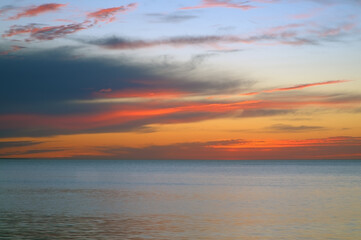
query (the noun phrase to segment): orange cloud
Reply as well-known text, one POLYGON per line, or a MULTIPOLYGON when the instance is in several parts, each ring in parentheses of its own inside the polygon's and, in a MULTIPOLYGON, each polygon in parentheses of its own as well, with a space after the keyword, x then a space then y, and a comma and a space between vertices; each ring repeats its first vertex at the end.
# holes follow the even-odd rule
POLYGON ((134 9, 138 6, 137 5, 136 3, 132 3, 125 6, 116 7, 103 9, 97 10, 99 11, 92 12, 88 14, 87 15, 88 18, 92 18, 96 20, 96 21, 111 22, 115 20, 115 15, 119 13, 123 12, 123 13, 134 9))
POLYGON ((296 90, 305 88, 310 87, 324 85, 334 84, 348 82, 351 80, 331 80, 333 81, 320 82, 316 83, 306 84, 297 85, 289 87, 282 88, 278 88, 267 90, 260 91, 258 92, 253 92, 241 94, 242 95, 246 96, 249 95, 256 95, 262 93, 268 93, 280 91, 285 91, 296 90))
POLYGON ((200 159, 245 160, 265 160, 269 159, 282 160, 309 159, 360 159, 361 155, 361 137, 337 136, 335 137, 319 138, 295 140, 289 139, 280 140, 268 139, 264 140, 258 139, 227 139, 204 142, 187 142, 165 145, 153 145, 142 147, 125 147, 113 145, 103 145, 96 148, 92 148, 81 146, 76 146, 69 148, 69 143, 65 143, 65 147, 59 146, 56 148, 37 142, 5 142, 2 156, 9 157, 28 157, 51 158, 57 157, 70 158, 77 158, 81 157, 95 159, 164 159, 168 160, 175 159, 200 159), (8 145, 12 146, 12 150, 7 148, 8 145))
POLYGON ((257 149, 262 148, 260 149, 271 148, 280 148, 299 147, 303 147, 321 145, 325 144, 332 145, 338 144, 346 139, 342 137, 335 137, 337 138, 317 139, 295 140, 263 140, 241 141, 235 141, 237 140, 226 142, 221 142, 221 144, 210 145, 207 147, 218 149, 223 149, 233 151, 236 149, 257 149))
POLYGON ((8 18, 8 20, 16 20, 23 17, 31 17, 39 15, 45 13, 55 11, 62 7, 64 7, 68 4, 59 4, 52 3, 48 4, 45 4, 34 7, 29 8, 24 11, 19 13, 16 15, 12 17, 8 18))
POLYGON ((101 132, 118 131, 122 129, 127 129, 127 131, 154 123, 158 124, 165 123, 180 123, 193 122, 211 119, 230 117, 255 116, 259 116, 270 110, 280 111, 281 115, 285 110, 290 111, 312 105, 336 108, 340 107, 344 108, 348 106, 352 107, 360 103, 360 99, 330 99, 326 98, 296 100, 288 99, 280 101, 274 101, 258 100, 234 102, 223 102, 214 103, 187 101, 178 101, 170 102, 166 101, 146 102, 116 105, 108 107, 105 111, 95 113, 71 115, 59 115, 55 116, 47 115, 29 115, 25 114, 11 115, 4 115, 0 116, 0 129, 13 129, 17 131, 21 129, 26 132, 27 129, 44 129, 44 133, 48 131, 50 136, 54 133, 70 134, 72 133, 101 132))
POLYGON ((167 145, 159 146, 154 145, 140 148, 114 147, 115 146, 99 148, 105 158, 122 159, 200 159, 247 160, 265 160, 269 159, 282 160, 309 159, 359 159, 361 155, 361 138, 357 137, 330 137, 328 138, 293 140, 256 140, 233 139, 205 142, 190 142, 167 145))
POLYGON ((240 140, 235 140, 221 141, 205 145, 206 148, 213 149, 217 152, 222 153, 226 156, 226 159, 358 159, 361 155, 361 138, 357 137, 347 137, 341 136, 339 137, 334 137, 313 139, 293 140, 252 140, 248 141, 240 140))

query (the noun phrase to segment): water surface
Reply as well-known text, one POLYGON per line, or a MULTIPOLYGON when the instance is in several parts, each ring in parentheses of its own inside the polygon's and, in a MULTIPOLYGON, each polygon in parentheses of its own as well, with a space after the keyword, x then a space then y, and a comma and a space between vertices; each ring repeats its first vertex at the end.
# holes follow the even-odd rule
POLYGON ((0 239, 155 239, 159 240, 202 239, 212 240, 265 239, 360 239, 361 233, 361 161, 157 161, 141 161, 39 160, 0 160, 0 239))

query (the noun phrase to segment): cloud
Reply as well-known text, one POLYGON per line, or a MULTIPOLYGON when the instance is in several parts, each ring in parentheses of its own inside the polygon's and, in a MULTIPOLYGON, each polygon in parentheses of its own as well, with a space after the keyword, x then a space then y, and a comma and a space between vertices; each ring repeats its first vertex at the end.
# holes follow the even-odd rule
POLYGON ((325 7, 321 7, 323 8, 316 8, 312 9, 309 11, 305 13, 297 14, 289 16, 294 19, 307 19, 312 18, 318 15, 325 10, 325 7))
POLYGON ((152 19, 154 19, 154 22, 161 23, 178 23, 190 20, 197 18, 197 16, 196 15, 192 15, 180 13, 165 14, 163 13, 148 13, 150 14, 146 14, 146 16, 152 19))
MULTIPOLYGON (((122 6, 113 8, 101 9, 97 11, 93 12, 87 14, 87 19, 82 22, 78 23, 73 23, 64 25, 52 26, 45 26, 41 24, 32 23, 27 25, 13 25, 1 36, 5 38, 20 35, 27 35, 30 37, 24 40, 28 42, 35 40, 52 40, 57 38, 61 38, 74 33, 90 28, 94 26, 99 22, 110 22, 115 20, 115 15, 121 12, 126 12, 131 10, 137 7, 137 3, 133 3, 126 6, 122 6)), ((19 18, 27 16, 35 16, 42 13, 50 11, 55 11, 62 7, 66 6, 66 4, 46 4, 31 8, 13 17, 9 18, 11 20, 19 19, 19 18)), ((67 21, 66 19, 61 21, 67 21)))
MULTIPOLYGON (((247 37, 241 37, 230 35, 219 35, 197 36, 182 36, 176 37, 166 38, 155 40, 133 40, 114 36, 112 37, 88 41, 88 43, 109 49, 129 50, 133 50, 145 48, 149 48, 163 46, 177 47, 198 46, 205 46, 213 48, 219 50, 228 50, 219 44, 230 44, 239 43, 248 44, 260 42, 265 41, 270 41, 286 37, 281 34, 263 34, 247 37)), ((285 45, 288 42, 284 41, 285 45)))
MULTIPOLYGON (((328 4, 326 5, 333 4, 351 4, 349 3, 354 4, 361 4, 361 1, 359 0, 350 0, 346 1, 330 0, 307 0, 309 1, 316 2, 322 4, 328 4)), ((297 1, 299 0, 295 0, 293 1, 297 1)))
POLYGON ((299 126, 295 126, 284 124, 275 124, 267 128, 268 129, 272 131, 281 132, 297 132, 312 131, 325 130, 325 128, 320 126, 307 126, 303 125, 299 126))
POLYGON ((301 84, 289 87, 282 88, 278 88, 256 92, 252 92, 241 94, 242 95, 246 96, 257 95, 261 93, 270 93, 274 92, 283 91, 297 90, 310 87, 317 86, 342 83, 349 82, 351 81, 349 80, 333 80, 329 81, 321 82, 306 84, 301 84))
POLYGON ((65 25, 53 26, 43 26, 36 24, 29 24, 24 26, 18 25, 14 25, 7 31, 1 37, 10 37, 21 34, 29 34, 30 37, 25 41, 40 40, 51 40, 63 37, 69 34, 72 34, 79 31, 89 28, 93 26, 90 22, 86 21, 84 22, 65 25))
POLYGON ((277 26, 261 30, 251 34, 242 36, 232 35, 216 35, 194 36, 182 36, 163 38, 152 40, 136 39, 132 39, 114 36, 92 40, 83 40, 82 42, 99 46, 107 49, 132 50, 165 46, 178 48, 183 47, 196 46, 207 47, 218 50, 229 50, 229 48, 222 46, 226 44, 263 44, 271 46, 276 45, 289 45, 294 46, 311 45, 315 45, 325 41, 339 40, 348 35, 356 28, 356 22, 352 22, 340 24, 333 28, 324 28, 313 24, 295 23, 277 26))
MULTIPOLYGON (((194 122, 218 118, 230 118, 243 117, 241 112, 252 110, 253 117, 291 113, 293 111, 314 105, 332 108, 342 108, 345 104, 358 105, 360 100, 345 102, 327 99, 315 101, 308 100, 296 101, 289 99, 284 99, 276 101, 263 100, 228 102, 219 102, 209 103, 202 101, 169 101, 160 101, 141 103, 132 103, 112 105, 103 105, 99 108, 95 108, 96 112, 79 114, 79 113, 63 115, 35 114, 6 114, 0 115, 0 132, 2 136, 45 136, 61 134, 94 133, 131 131, 145 127, 150 124, 168 124, 194 122)), ((288 129, 293 131, 300 130, 305 127, 293 127, 288 126, 288 129)), ((252 117, 251 113, 246 113, 245 117, 252 117)), ((278 126, 278 130, 282 127, 286 130, 286 126, 278 126)))
POLYGON ((119 13, 124 13, 128 11, 130 11, 136 8, 137 7, 137 3, 132 3, 125 6, 114 7, 112 8, 101 9, 97 11, 88 13, 87 15, 88 19, 94 19, 97 21, 107 22, 111 22, 115 20, 115 16, 119 13))
POLYGON ((294 90, 299 89, 301 89, 309 87, 325 85, 341 83, 349 82, 351 80, 333 80, 331 81, 322 82, 307 84, 302 84, 290 87, 283 88, 279 88, 270 90, 266 90, 266 92, 284 91, 294 90))
POLYGON ((114 91, 110 88, 106 89, 102 89, 96 92, 94 92, 94 96, 100 98, 124 98, 128 99, 133 98, 143 98, 141 99, 152 98, 150 99, 157 98, 170 99, 175 98, 189 94, 188 92, 182 92, 174 89, 164 89, 160 88, 156 89, 126 89, 118 91, 114 91))
POLYGON ((242 113, 238 116, 243 118, 254 117, 260 117, 273 116, 291 114, 297 111, 293 109, 246 109, 242 111, 242 113))
POLYGON ((359 159, 361 155, 361 138, 355 137, 341 137, 295 140, 257 140, 235 139, 224 140, 204 142, 197 142, 181 143, 157 146, 156 145, 139 148, 130 148, 113 146, 111 147, 102 147, 98 148, 100 159, 142 159, 173 160, 177 159, 190 160, 194 159, 205 160, 218 159, 227 160, 256 160, 263 159, 285 160, 308 159, 359 159))
POLYGON ((174 47, 178 47, 194 45, 214 45, 220 42, 224 42, 231 41, 231 39, 226 39, 229 37, 217 36, 189 36, 176 37, 165 39, 155 40, 151 41, 141 40, 129 40, 124 38, 114 37, 116 36, 108 38, 100 39, 88 42, 91 44, 97 45, 109 49, 118 49, 127 50, 156 47, 159 46, 166 45, 174 47))
POLYGON ((235 8, 244 10, 248 10, 254 8, 255 8, 255 6, 249 5, 248 2, 243 2, 228 0, 202 0, 201 4, 199 5, 187 7, 183 7, 179 9, 184 10, 189 10, 193 9, 210 8, 219 7, 228 8, 235 8))
POLYGON ((0 16, 6 13, 15 9, 17 9, 15 6, 11 5, 6 5, 0 8, 0 16))
POLYGON ((23 47, 18 45, 14 45, 10 47, 12 48, 11 49, 4 51, 0 52, 0 55, 7 55, 11 53, 13 53, 25 48, 26 47, 23 47))
POLYGON ((30 146, 37 145, 42 143, 44 142, 32 141, 1 141, 0 144, 0 149, 7 148, 19 147, 30 146))
MULTIPOLYGON (((62 134, 69 134, 73 132, 130 131, 136 128, 140 128, 149 123, 158 121, 164 113, 168 113, 170 119, 174 118, 169 114, 173 111, 185 111, 185 104, 167 102, 167 100, 189 94, 209 94, 215 92, 228 92, 250 84, 251 83, 238 79, 232 79, 222 74, 222 81, 216 74, 212 74, 205 82, 203 78, 193 76, 192 71, 200 62, 197 56, 189 61, 182 63, 166 63, 166 67, 162 64, 153 63, 149 64, 131 63, 128 58, 111 59, 99 58, 76 58, 72 57, 74 49, 61 48, 56 50, 39 52, 28 52, 20 58, 10 58, 0 57, 0 64, 2 68, 2 88, 0 88, 0 101, 2 105, 0 112, 1 122, 7 125, 0 126, 3 136, 21 135, 32 136, 62 134), (143 99, 140 103, 126 101, 124 102, 118 101, 101 103, 101 99, 124 99, 129 97, 143 99), (128 115, 124 115, 126 108, 130 110, 128 115), (88 103, 81 103, 81 101, 91 101, 88 103), (71 117, 75 117, 72 123, 71 117), (142 101, 147 98, 147 102, 142 101)), ((189 105, 189 100, 185 100, 189 105)))
POLYGON ((219 159, 226 160, 290 160, 335 159, 339 160, 360 159, 361 153, 361 138, 348 136, 336 136, 325 138, 290 139, 272 140, 254 139, 250 140, 244 139, 225 139, 200 142, 190 142, 162 145, 153 145, 142 147, 128 147, 116 146, 94 147, 87 149, 82 149, 83 156, 68 149, 64 148, 42 148, 38 145, 36 149, 18 150, 0 154, 6 157, 10 156, 15 157, 30 157, 35 155, 38 157, 50 158, 57 157, 78 159, 82 158, 93 159, 124 159, 131 160, 135 159, 160 160, 194 160, 192 159, 205 160, 219 159), (45 155, 41 155, 41 153, 49 153, 45 155), (87 152, 92 154, 85 154, 87 152))
POLYGON ((342 34, 345 34, 355 28, 358 25, 354 22, 350 23, 345 23, 338 26, 332 28, 328 27, 324 29, 318 30, 312 30, 312 32, 320 37, 326 38, 327 37, 331 37, 338 36, 342 34))
MULTIPOLYGON (((201 121, 210 119, 223 118, 256 117, 282 115, 295 112, 300 109, 312 106, 334 109, 358 107, 360 96, 338 95, 316 95, 283 96, 279 98, 275 94, 266 99, 257 99, 247 100, 238 93, 249 88, 252 82, 239 76, 235 79, 209 70, 203 77, 192 71, 200 65, 204 56, 195 56, 187 62, 179 63, 132 63, 125 57, 115 59, 97 58, 76 58, 72 57, 74 49, 61 48, 53 51, 33 52, 28 52, 20 58, 12 58, 0 57, 0 64, 2 68, 2 88, 0 88, 0 101, 2 105, 0 112, 0 135, 4 137, 27 136, 45 136, 65 134, 133 131, 146 128, 151 124, 169 124, 201 121)), ((304 84, 283 89, 305 88, 304 84)), ((324 81, 315 85, 325 85, 324 81)), ((310 86, 316 84, 306 84, 310 86)))
POLYGON ((68 4, 64 4, 48 3, 50 4, 45 4, 37 6, 27 8, 27 9, 23 11, 12 17, 8 18, 8 20, 15 20, 19 19, 23 17, 32 17, 37 16, 41 14, 51 12, 58 11, 60 7, 61 8, 64 7, 68 4))
MULTIPOLYGON (((40 146, 40 149, 36 149, 18 150, 12 150, 1 153, 0 152, 0 157, 5 158, 26 158, 30 156, 34 156, 35 153, 37 156, 37 158, 41 158, 43 155, 44 157, 43 153, 52 154, 55 152, 57 156, 60 153, 65 151, 69 149, 65 148, 41 148, 40 146)), ((34 157, 29 157, 32 158, 34 157)))

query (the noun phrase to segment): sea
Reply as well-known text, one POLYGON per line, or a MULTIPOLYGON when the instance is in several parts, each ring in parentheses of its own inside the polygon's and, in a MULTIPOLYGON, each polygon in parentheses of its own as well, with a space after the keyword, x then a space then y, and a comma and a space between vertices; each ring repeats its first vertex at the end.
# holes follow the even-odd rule
POLYGON ((361 239, 361 161, 353 160, 254 161, 156 160, 30 160, 1 159, 0 164, 0 239, 61 239, 182 240, 274 240, 361 239))

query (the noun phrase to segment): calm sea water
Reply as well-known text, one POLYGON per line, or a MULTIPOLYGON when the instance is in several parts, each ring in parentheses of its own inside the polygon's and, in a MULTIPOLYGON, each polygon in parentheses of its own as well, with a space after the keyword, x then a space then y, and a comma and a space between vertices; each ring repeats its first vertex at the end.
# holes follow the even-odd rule
POLYGON ((361 239, 361 161, 114 161, 62 160, 0 160, 0 239, 138 239, 176 240, 195 239, 219 240, 258 239, 361 239))

